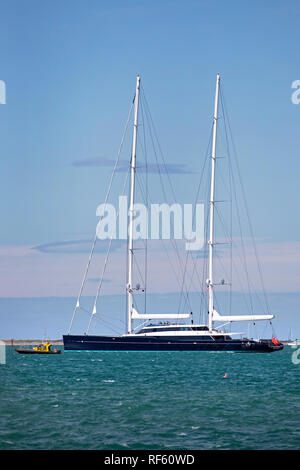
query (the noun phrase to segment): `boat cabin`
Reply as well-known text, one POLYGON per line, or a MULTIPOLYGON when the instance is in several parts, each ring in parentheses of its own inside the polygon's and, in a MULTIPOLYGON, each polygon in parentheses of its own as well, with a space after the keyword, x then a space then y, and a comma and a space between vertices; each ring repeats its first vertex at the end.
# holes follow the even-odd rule
POLYGON ((41 344, 33 348, 36 351, 43 351, 47 352, 51 351, 51 346, 53 346, 49 343, 48 342, 41 344))
POLYGON ((168 337, 175 336, 196 337, 203 336, 207 338, 219 339, 230 339, 230 334, 220 330, 214 330, 211 333, 207 325, 195 324, 174 324, 167 322, 164 323, 154 324, 150 324, 141 328, 135 335, 154 336, 164 336, 168 337))

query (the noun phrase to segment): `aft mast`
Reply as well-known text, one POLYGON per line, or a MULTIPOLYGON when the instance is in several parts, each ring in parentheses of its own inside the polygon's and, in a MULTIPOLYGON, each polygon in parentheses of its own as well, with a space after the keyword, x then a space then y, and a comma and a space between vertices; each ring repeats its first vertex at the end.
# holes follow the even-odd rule
POLYGON ((219 95, 220 81, 220 75, 217 74, 215 99, 213 127, 211 164, 211 175, 210 198, 209 204, 210 208, 209 227, 209 238, 208 242, 209 248, 209 264, 207 284, 209 297, 209 307, 208 311, 209 317, 209 331, 212 332, 214 322, 250 321, 263 320, 270 320, 274 318, 274 315, 230 315, 224 316, 219 314, 214 308, 214 292, 213 269, 214 236, 214 223, 215 189, 216 150, 217 140, 218 110, 219 95))
POLYGON ((213 260, 214 238, 214 215, 215 193, 215 176, 216 154, 217 133, 218 113, 219 89, 220 80, 220 76, 221 75, 217 74, 216 88, 215 99, 214 114, 213 127, 212 150, 211 161, 211 176, 210 199, 209 203, 210 207, 209 236, 208 245, 209 243, 209 268, 207 284, 208 284, 209 296, 209 330, 211 333, 213 326, 214 296, 213 285, 213 260))
POLYGON ((132 152, 131 161, 131 181, 130 192, 129 215, 129 229, 128 252, 128 280, 127 284, 128 306, 128 312, 127 331, 129 335, 132 330, 132 318, 133 306, 132 281, 133 259, 133 229, 134 207, 135 180, 136 162, 137 133, 138 127, 139 93, 140 95, 140 76, 137 76, 135 99, 134 121, 133 134, 132 152))

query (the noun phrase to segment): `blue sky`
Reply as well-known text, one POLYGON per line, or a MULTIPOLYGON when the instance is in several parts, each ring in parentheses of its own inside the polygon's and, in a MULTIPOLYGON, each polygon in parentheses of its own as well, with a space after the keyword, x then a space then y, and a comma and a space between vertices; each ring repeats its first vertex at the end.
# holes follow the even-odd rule
POLYGON ((115 158, 134 91, 136 75, 140 74, 166 160, 172 166, 191 170, 173 175, 179 202, 193 202, 199 176, 210 133, 216 73, 220 72, 254 229, 257 239, 266 244, 266 274, 273 278, 266 284, 270 291, 298 291, 300 246, 299 199, 299 139, 300 105, 291 104, 292 81, 300 79, 298 49, 300 3, 293 1, 154 1, 17 1, 1 1, 0 36, 0 80, 6 81, 7 103, 0 106, 0 180, 2 223, 0 234, 2 297, 76 295, 87 254, 80 241, 78 253, 44 249, 74 240, 86 240, 92 237, 96 226, 96 208, 104 199, 111 170, 110 166, 81 165, 75 162, 99 160, 107 161, 115 158))

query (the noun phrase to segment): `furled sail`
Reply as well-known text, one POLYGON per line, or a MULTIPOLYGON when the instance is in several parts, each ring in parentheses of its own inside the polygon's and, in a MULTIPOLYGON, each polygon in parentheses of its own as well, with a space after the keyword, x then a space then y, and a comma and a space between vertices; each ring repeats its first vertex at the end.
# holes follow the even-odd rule
POLYGON ((270 320, 274 318, 274 315, 234 315, 222 316, 215 310, 213 310, 213 321, 217 322, 221 322, 242 321, 251 321, 266 320, 270 320))

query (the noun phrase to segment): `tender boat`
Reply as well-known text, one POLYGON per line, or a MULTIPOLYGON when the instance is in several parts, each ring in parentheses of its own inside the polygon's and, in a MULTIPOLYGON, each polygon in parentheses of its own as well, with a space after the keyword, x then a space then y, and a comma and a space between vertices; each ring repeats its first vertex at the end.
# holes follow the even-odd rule
POLYGON ((31 349, 20 348, 16 348, 15 351, 21 354, 60 354, 61 352, 61 350, 57 348, 56 348, 53 350, 51 350, 51 346, 52 346, 50 343, 46 342, 47 343, 43 343, 31 349))

